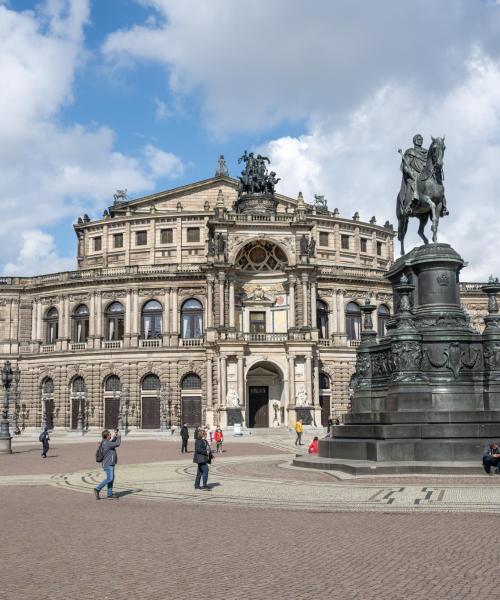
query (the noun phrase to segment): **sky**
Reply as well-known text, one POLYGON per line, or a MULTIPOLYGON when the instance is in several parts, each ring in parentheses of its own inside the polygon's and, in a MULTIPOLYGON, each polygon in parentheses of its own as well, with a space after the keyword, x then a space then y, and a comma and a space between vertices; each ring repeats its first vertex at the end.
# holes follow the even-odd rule
MULTIPOLYGON (((127 188, 131 199, 213 176, 219 153, 225 154, 231 176, 239 174, 238 158, 245 149, 265 152, 281 180, 277 191, 295 197, 300 190, 309 202, 315 193, 325 195, 330 207, 349 219, 357 210, 364 221, 375 215, 378 223, 395 222, 395 204, 401 181, 399 148, 406 149, 417 131, 423 135, 426 148, 433 137, 446 135, 445 186, 450 215, 440 223, 439 241, 450 243, 468 263, 461 279, 475 282, 500 273, 500 229, 497 222, 500 193, 500 1, 490 0, 272 0, 44 0, 0 0, 0 238, 0 272, 6 275, 28 275, 76 268, 73 223, 83 212, 99 219, 117 188, 127 188)), ((416 219, 410 220, 407 249, 419 243, 416 219)))

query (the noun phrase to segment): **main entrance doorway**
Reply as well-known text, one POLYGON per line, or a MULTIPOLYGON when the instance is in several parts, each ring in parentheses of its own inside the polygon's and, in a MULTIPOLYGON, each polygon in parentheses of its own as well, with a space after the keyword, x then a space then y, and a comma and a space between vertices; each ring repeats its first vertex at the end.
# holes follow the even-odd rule
POLYGON ((268 427, 269 425, 269 386, 249 386, 249 428, 268 427))
POLYGON ((118 398, 109 397, 105 399, 105 405, 104 426, 106 429, 113 430, 118 427, 118 421, 119 413, 120 399, 118 398))
POLYGON ((197 396, 182 396, 182 423, 187 425, 189 427, 198 427, 202 425, 202 421, 201 398, 197 396))

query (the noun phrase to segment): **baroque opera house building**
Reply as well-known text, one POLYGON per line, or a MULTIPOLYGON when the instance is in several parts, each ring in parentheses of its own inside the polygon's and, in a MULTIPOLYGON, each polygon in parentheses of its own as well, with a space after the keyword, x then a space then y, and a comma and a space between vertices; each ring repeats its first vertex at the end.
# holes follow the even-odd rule
MULTIPOLYGON (((318 427, 349 410, 349 381, 354 369, 362 324, 360 306, 368 297, 376 306, 374 328, 383 337, 393 309, 391 289, 384 276, 393 258, 393 228, 389 223, 361 222, 357 211, 350 219, 328 209, 323 199, 290 198, 274 192, 275 172, 268 173, 265 157, 244 153, 245 169, 239 179, 230 178, 222 156, 215 177, 131 201, 120 193, 101 219, 79 218, 74 227, 77 239, 77 270, 29 277, 1 277, 0 282, 0 360, 9 359, 17 372, 13 416, 20 426, 83 431, 119 425, 128 430, 165 430, 183 423, 229 426, 239 423, 248 428, 292 426, 298 418, 318 427)), ((486 312, 478 284, 462 284, 462 296, 473 322, 486 312)))

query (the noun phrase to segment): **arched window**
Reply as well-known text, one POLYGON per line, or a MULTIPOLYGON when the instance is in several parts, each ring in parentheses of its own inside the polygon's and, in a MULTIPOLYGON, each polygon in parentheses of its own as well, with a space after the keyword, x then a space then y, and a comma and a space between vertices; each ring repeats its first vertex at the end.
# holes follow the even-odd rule
POLYGON ((390 318, 390 310, 386 305, 382 304, 378 307, 377 314, 377 332, 379 337, 383 337, 387 335, 387 323, 390 318))
POLYGON ((324 373, 320 373, 319 380, 319 389, 322 391, 329 391, 330 389, 330 380, 329 376, 324 373))
POLYGON ((183 339, 198 339, 202 337, 202 330, 203 309, 201 303, 195 299, 188 299, 183 303, 181 311, 181 324, 182 326, 181 330, 183 339))
POLYGON ((106 330, 105 332, 106 340, 110 341, 117 340, 123 340, 124 332, 124 323, 125 313, 123 305, 119 302, 115 301, 108 305, 105 313, 106 321, 106 330))
POLYGON ((88 307, 84 304, 80 304, 75 310, 73 314, 73 341, 76 343, 85 343, 87 340, 89 332, 89 312, 88 307))
POLYGON ((106 392, 110 392, 119 391, 121 390, 121 385, 120 378, 116 375, 113 374, 108 376, 105 382, 104 388, 106 392))
POLYGON ((86 391, 85 390, 85 383, 83 378, 84 377, 78 376, 73 379, 72 384, 72 389, 73 393, 77 393, 86 391))
POLYGON ((54 383, 52 378, 48 377, 47 377, 43 380, 42 385, 42 393, 47 396, 53 395, 54 391, 54 383))
POLYGON ((46 323, 46 343, 50 345, 54 344, 58 338, 58 332, 59 316, 58 311, 54 306, 47 311, 45 319, 46 323))
POLYGON ((361 323, 361 312, 358 304, 354 302, 349 302, 346 307, 346 331, 347 339, 351 341, 360 339, 361 323))
POLYGON ((143 391, 160 390, 160 381, 158 376, 154 374, 150 373, 143 378, 141 386, 143 391))
POLYGON ((143 305, 142 312, 142 339, 157 339, 162 337, 162 321, 163 311, 162 306, 157 300, 150 300, 143 305))
POLYGON ((197 374, 193 373, 189 373, 182 378, 181 386, 182 390, 201 389, 201 379, 197 374))
POLYGON ((319 334, 319 339, 327 339, 329 334, 328 329, 328 309, 326 304, 322 300, 317 300, 316 309, 316 324, 319 334))

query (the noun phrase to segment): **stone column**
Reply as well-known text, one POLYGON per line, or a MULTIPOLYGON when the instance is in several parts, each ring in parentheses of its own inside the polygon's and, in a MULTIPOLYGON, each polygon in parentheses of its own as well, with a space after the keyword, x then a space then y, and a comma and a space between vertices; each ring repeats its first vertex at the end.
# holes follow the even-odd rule
POLYGON ((316 329, 317 325, 317 320, 316 316, 317 308, 316 304, 317 300, 317 295, 316 282, 313 278, 311 281, 310 287, 311 309, 311 327, 316 329))
POLYGON ((95 321, 96 315, 95 296, 94 292, 90 292, 89 321, 89 338, 93 338, 95 336, 96 326, 95 321))
POLYGON ((305 362, 305 376, 306 384, 307 400, 309 404, 313 404, 312 383, 312 375, 313 377, 312 368, 312 359, 310 355, 306 355, 305 362))
POLYGON ((162 325, 163 329, 163 345, 168 345, 170 328, 170 289, 166 288, 164 291, 164 300, 162 325))
POLYGON ((125 306, 125 319, 124 328, 125 338, 130 338, 131 332, 132 305, 132 295, 133 291, 131 289, 127 289, 126 295, 125 306))
POLYGON ((207 279, 207 327, 211 328, 213 325, 213 280, 210 275, 207 279))
POLYGON ((224 296, 225 296, 224 292, 225 284, 225 274, 221 271, 219 274, 219 323, 221 327, 224 326, 225 299, 224 296))
POLYGON ((295 404, 295 357, 291 355, 288 358, 288 365, 289 395, 289 404, 295 404))
POLYGON ((42 304, 40 299, 38 299, 37 304, 37 334, 36 336, 38 341, 43 341, 43 315, 42 304))
POLYGON ((206 384, 207 388, 206 390, 207 404, 207 408, 211 408, 213 404, 213 383, 212 374, 213 362, 211 358, 206 359, 206 384))
POLYGON ((38 313, 37 315, 38 307, 38 303, 36 299, 33 299, 32 304, 32 323, 31 340, 34 341, 37 339, 37 321, 38 313))
POLYGON ((220 356, 220 394, 221 392, 220 404, 222 407, 226 407, 227 385, 227 356, 220 356))
POLYGON ((337 300, 336 291, 334 290, 331 297, 331 304, 330 309, 328 314, 329 332, 329 336, 337 332, 338 319, 337 312, 337 300))
POLYGON ((289 283, 289 327, 293 328, 296 326, 295 303, 295 285, 296 279, 294 275, 289 275, 288 281, 289 283))
POLYGON ((235 289, 234 283, 234 279, 232 276, 229 280, 229 326, 234 329, 235 323, 235 306, 234 287, 235 289))
POLYGON ((172 293, 171 297, 172 305, 172 326, 171 331, 173 335, 177 336, 179 333, 178 310, 178 288, 172 288, 172 293))
POLYGON ((314 386, 313 395, 313 403, 315 406, 319 406, 319 357, 315 356, 314 358, 313 365, 314 386))
POLYGON ((308 274, 303 272, 302 277, 302 284, 303 306, 303 326, 308 326, 308 274))
POLYGON ((238 356, 237 361, 237 368, 238 386, 238 390, 237 388, 240 404, 245 408, 245 392, 244 369, 244 356, 238 356))
POLYGON ((342 334, 345 333, 345 323, 344 294, 343 290, 339 290, 337 298, 337 331, 342 334))
POLYGON ((95 292, 96 306, 96 330, 95 334, 97 339, 97 346, 95 345, 94 347, 100 347, 102 338, 104 333, 102 323, 102 294, 100 290, 95 292))

